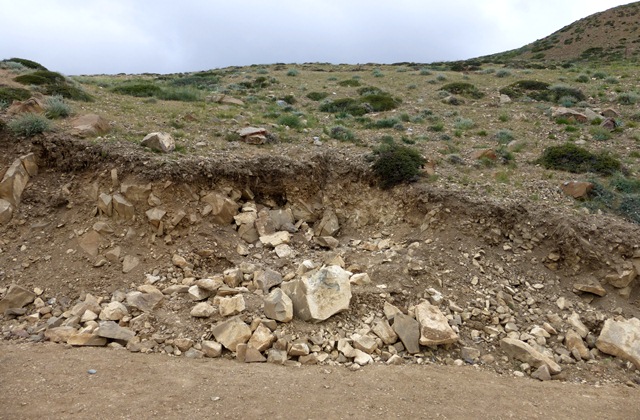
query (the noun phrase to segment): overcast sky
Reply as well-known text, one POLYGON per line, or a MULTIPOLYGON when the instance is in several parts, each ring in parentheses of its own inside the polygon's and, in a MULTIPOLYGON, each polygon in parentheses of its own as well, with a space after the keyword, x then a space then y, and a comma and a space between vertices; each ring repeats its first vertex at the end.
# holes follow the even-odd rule
POLYGON ((0 0, 0 59, 14 57, 28 58, 68 75, 154 72, 159 73, 187 72, 237 65, 310 62, 357 63, 429 62, 472 58, 516 48, 546 36, 583 17, 629 2, 610 0, 256 0, 0 0))

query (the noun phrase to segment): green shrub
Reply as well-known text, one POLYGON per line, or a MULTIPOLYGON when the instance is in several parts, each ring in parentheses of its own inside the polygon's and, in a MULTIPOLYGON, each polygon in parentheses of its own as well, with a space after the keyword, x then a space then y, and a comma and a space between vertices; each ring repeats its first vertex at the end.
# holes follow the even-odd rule
POLYGON ((18 63, 27 68, 37 70, 42 70, 46 71, 47 69, 42 65, 41 64, 34 61, 20 58, 12 58, 3 61, 13 62, 18 63))
POLYGON ((0 100, 7 102, 9 105, 15 100, 22 101, 27 99, 31 97, 31 92, 28 90, 20 88, 16 88, 0 86, 0 100))
POLYGON ((380 69, 374 69, 372 73, 374 77, 384 77, 384 75, 380 69))
POLYGON ((45 104, 45 113, 46 117, 52 119, 68 117, 71 113, 71 109, 69 105, 64 102, 64 98, 61 96, 53 96, 47 98, 45 104))
POLYGON ((117 86, 112 89, 113 92, 126 95, 137 97, 152 97, 158 95, 162 90, 159 86, 150 82, 130 82, 117 86))
POLYGON ((426 68, 422 68, 419 73, 420 75, 425 76, 433 74, 431 73, 433 72, 426 68))
POLYGON ((608 77, 607 73, 600 71, 596 71, 598 72, 594 72, 592 76, 595 79, 602 80, 607 78, 608 77))
POLYGON ((325 92, 311 92, 307 94, 306 97, 314 101, 319 101, 324 99, 329 96, 329 94, 325 92))
POLYGON ((615 173, 610 182, 610 184, 616 191, 627 194, 640 194, 640 179, 628 178, 620 173, 615 173))
POLYGON ((367 113, 367 109, 359 102, 361 101, 351 98, 341 98, 322 103, 319 109, 321 112, 338 113, 346 113, 350 115, 357 116, 361 116, 367 113))
POLYGON ((42 85, 55 84, 65 83, 66 79, 63 75, 59 73, 46 70, 39 70, 34 72, 18 76, 13 79, 17 82, 26 85, 34 85, 38 86, 42 85))
POLYGON ((589 131, 593 139, 593 140, 600 141, 604 141, 609 140, 612 136, 611 132, 608 128, 597 126, 593 126, 595 127, 591 127, 589 131))
POLYGON ((38 114, 26 113, 9 122, 7 126, 14 135, 21 135, 26 137, 30 137, 51 130, 51 122, 45 117, 38 114))
POLYGON ((290 69, 286 74, 287 76, 294 77, 299 75, 299 71, 295 69, 290 69))
POLYGON ((573 97, 577 99, 577 101, 582 101, 586 99, 586 97, 583 92, 578 89, 569 86, 564 84, 556 84, 549 87, 549 89, 552 93, 552 97, 554 102, 558 102, 562 97, 569 96, 573 97))
POLYGON ((622 197, 620 204, 617 210, 624 217, 636 223, 640 224, 640 195, 635 194, 633 195, 627 195, 622 197))
POLYGON ((407 146, 400 145, 393 143, 384 143, 373 151, 376 158, 373 166, 373 170, 375 174, 379 179, 383 188, 390 188, 401 183, 411 181, 416 179, 425 160, 418 151, 407 146))
POLYGON ((472 119, 460 117, 457 117, 454 122, 454 128, 458 130, 467 130, 472 128, 475 126, 475 122, 472 119))
POLYGON ((626 92, 618 95, 617 100, 618 103, 622 105, 633 105, 637 103, 640 98, 640 96, 637 94, 633 92, 626 92))
POLYGON ((394 117, 388 117, 390 118, 385 118, 374 122, 369 125, 368 128, 379 128, 377 129, 386 128, 392 128, 401 122, 398 119, 394 117))
POLYGON ((286 114, 279 117, 278 122, 279 125, 288 126, 288 127, 297 129, 302 127, 302 123, 299 117, 299 116, 292 114, 286 114))
POLYGON ((396 108, 403 102, 399 99, 394 98, 387 94, 369 94, 361 97, 360 102, 363 104, 369 104, 374 112, 379 112, 391 110, 396 108))
POLYGON ((333 127, 329 131, 329 136, 334 139, 341 141, 355 141, 355 135, 347 128, 343 126, 338 125, 333 127))
POLYGON ((165 100, 189 102, 193 102, 197 101, 201 99, 201 91, 191 87, 184 87, 180 88, 174 87, 169 87, 171 88, 160 89, 155 95, 158 99, 165 100))
POLYGON ((588 75, 584 74, 580 74, 576 79, 576 82, 581 83, 586 83, 590 81, 590 79, 588 75))
POLYGON ((562 170, 574 173, 579 173, 592 172, 604 175, 611 175, 620 171, 622 166, 620 161, 606 152, 595 154, 572 143, 567 143, 557 146, 552 146, 545 149, 540 157, 536 162, 548 169, 562 170))
POLYGON ((514 140, 514 138, 513 133, 509 130, 503 129, 505 130, 499 130, 494 136, 494 137, 499 144, 505 145, 510 143, 510 142, 514 140))
POLYGON ((578 102, 576 98, 572 96, 562 96, 558 101, 558 102, 561 106, 566 107, 568 108, 573 106, 578 102))
POLYGON ((505 69, 501 69, 495 73, 495 76, 499 78, 503 78, 511 76, 511 72, 505 69))
POLYGON ((472 84, 464 82, 455 82, 444 85, 440 88, 441 91, 445 91, 454 94, 459 94, 459 95, 475 99, 479 99, 484 97, 484 93, 480 92, 477 87, 472 84))
POLYGON ((349 79, 338 82, 340 83, 337 84, 344 87, 357 87, 361 86, 361 84, 358 80, 354 79, 349 79))
POLYGON ((48 95, 58 95, 68 99, 80 101, 89 102, 93 101, 93 97, 84 91, 84 90, 69 83, 54 85, 47 85, 44 92, 48 95))
POLYGON ((607 77, 605 80, 606 83, 613 84, 618 84, 619 82, 618 78, 614 77, 607 77))
POLYGON ((530 80, 520 80, 510 85, 500 89, 499 92, 513 98, 518 98, 526 96, 536 100, 541 100, 548 101, 551 96, 548 90, 550 85, 545 82, 530 80))
POLYGON ((381 89, 377 87, 369 86, 365 86, 363 87, 362 87, 357 90, 358 94, 362 96, 371 95, 386 95, 388 96, 389 94, 385 92, 381 89))

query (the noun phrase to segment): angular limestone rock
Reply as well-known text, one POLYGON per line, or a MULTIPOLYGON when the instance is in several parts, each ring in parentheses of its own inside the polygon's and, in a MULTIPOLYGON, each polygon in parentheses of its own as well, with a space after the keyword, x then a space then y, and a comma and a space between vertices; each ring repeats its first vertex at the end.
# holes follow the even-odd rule
POLYGON ((395 343, 399 339, 397 335, 386 319, 376 319, 373 324, 372 331, 375 334, 387 345, 391 345, 395 343))
POLYGON ((247 343, 252 335, 250 327, 238 317, 235 317, 219 323, 211 330, 217 342, 221 343, 226 348, 235 352, 237 344, 247 343))
POLYGON ((96 334, 92 333, 77 333, 70 336, 67 340, 67 344, 75 346, 105 346, 107 343, 107 339, 96 334))
POLYGON ((215 312, 215 308, 206 302, 200 302, 194 306, 190 312, 190 316, 197 318, 207 318, 211 316, 215 312))
POLYGON ((222 345, 214 341, 206 340, 201 342, 202 350, 206 357, 215 358, 220 357, 222 353, 222 345))
POLYGON ((22 194, 30 178, 28 173, 20 159, 16 159, 9 168, 8 168, 0 182, 0 199, 3 199, 11 203, 13 207, 18 207, 20 203, 22 194))
POLYGON ((7 309, 21 308, 33 302, 37 298, 36 294, 29 290, 21 286, 15 284, 10 286, 4 298, 0 302, 0 314, 4 314, 7 309))
POLYGON ((100 315, 100 320, 120 321, 123 317, 129 314, 127 309, 125 305, 120 302, 114 301, 108 304, 102 308, 100 315))
POLYGON ((334 236, 339 231, 340 227, 338 218, 333 210, 325 210, 323 217, 316 227, 314 229, 315 236, 321 237, 326 236, 334 236))
POLYGON ((254 273, 254 280, 258 288, 262 289, 264 293, 269 293, 269 290, 276 286, 280 285, 283 281, 283 278, 281 274, 275 271, 270 269, 260 270, 254 273))
POLYGON ((276 336, 272 333, 270 329, 261 324, 257 328, 249 340, 248 345, 256 349, 260 352, 267 350, 276 340, 276 336))
POLYGON ((351 291, 349 279, 352 274, 336 265, 324 267, 317 271, 305 274, 302 278, 290 281, 281 285, 282 290, 291 298, 295 316, 305 321, 322 321, 337 313, 348 309, 351 298, 351 291))
POLYGON ((624 321, 616 321, 612 319, 606 320, 599 337, 596 342, 596 346, 601 352, 613 355, 629 361, 634 364, 637 369, 640 369, 640 321, 637 317, 624 321))
POLYGON ((0 225, 8 223, 11 219, 13 215, 14 209, 13 205, 8 201, 0 198, 0 225))
POLYGON ((127 305, 137 308, 144 312, 150 312, 159 306, 164 299, 164 296, 162 292, 150 286, 158 292, 153 291, 150 289, 146 289, 146 292, 140 290, 127 293, 126 297, 126 301, 127 305))
POLYGON ((267 247, 274 248, 280 245, 285 244, 289 244, 291 236, 289 232, 285 231, 280 231, 270 235, 260 236, 259 239, 262 244, 267 247))
POLYGON ((234 222, 234 218, 238 213, 239 204, 227 197, 217 193, 211 193, 201 198, 201 201, 207 204, 208 211, 211 215, 213 222, 222 225, 228 225, 234 222))
POLYGON ((528 344, 520 340, 509 338, 503 338, 500 342, 500 346, 505 353, 512 358, 529 364, 530 365, 537 368, 543 365, 547 365, 551 374, 557 374, 561 372, 561 367, 551 358, 539 352, 528 344))
POLYGON ((288 295, 283 292, 281 288, 275 288, 264 300, 264 313, 267 318, 282 322, 290 322, 293 318, 293 304, 288 295))
POLYGON ((102 117, 96 114, 87 114, 76 118, 71 121, 72 131, 71 129, 71 134, 82 138, 102 135, 108 133, 111 128, 108 121, 102 117))
POLYGON ((120 194, 116 194, 112 196, 113 213, 121 219, 128 220, 134 219, 135 213, 133 204, 128 201, 125 197, 120 194))
POLYGON ((93 332, 98 336, 114 340, 123 341, 128 341, 136 335, 135 332, 128 328, 119 326, 116 322, 112 321, 101 321, 98 328, 93 332))
POLYGON ((634 267, 633 269, 629 269, 625 270, 620 273, 616 273, 610 274, 606 276, 606 281, 613 286, 617 288, 625 288, 629 286, 637 276, 637 273, 634 267))
POLYGON ((447 319, 442 313, 438 307, 432 305, 427 301, 416 306, 415 310, 416 318, 420 325, 420 345, 433 346, 456 343, 458 340, 458 336, 449 325, 447 319))
POLYGON ((106 216, 111 217, 113 213, 113 198, 110 194, 101 193, 98 198, 97 206, 99 211, 101 215, 105 215, 106 216))
POLYGON ((219 310, 220 315, 224 317, 229 316, 236 315, 240 313, 245 310, 245 301, 243 296, 239 294, 231 297, 225 297, 219 298, 218 302, 219 310))
POLYGON ((141 145, 149 148, 154 151, 165 153, 169 153, 175 150, 175 142, 173 138, 170 134, 162 132, 153 132, 155 133, 150 133, 143 138, 141 145))
POLYGON ((396 313, 393 319, 393 329, 402 342, 408 353, 413 354, 420 352, 419 342, 420 338, 420 327, 419 322, 409 316, 402 313, 396 313))

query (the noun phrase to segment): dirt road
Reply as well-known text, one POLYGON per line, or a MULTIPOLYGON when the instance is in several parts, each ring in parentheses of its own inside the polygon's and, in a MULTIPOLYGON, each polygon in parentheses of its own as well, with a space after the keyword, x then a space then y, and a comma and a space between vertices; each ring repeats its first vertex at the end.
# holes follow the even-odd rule
POLYGON ((538 382, 530 379, 499 376, 470 367, 418 366, 368 366, 358 372, 324 366, 300 367, 282 367, 269 364, 249 365, 227 360, 193 360, 155 355, 132 354, 126 351, 94 348, 71 348, 50 344, 2 344, 0 349, 0 419, 95 418, 116 419, 177 418, 297 418, 314 419, 393 418, 504 419, 509 418, 580 419, 640 419, 640 389, 623 386, 599 387, 557 382, 538 382), (94 368, 95 374, 87 373, 94 368))

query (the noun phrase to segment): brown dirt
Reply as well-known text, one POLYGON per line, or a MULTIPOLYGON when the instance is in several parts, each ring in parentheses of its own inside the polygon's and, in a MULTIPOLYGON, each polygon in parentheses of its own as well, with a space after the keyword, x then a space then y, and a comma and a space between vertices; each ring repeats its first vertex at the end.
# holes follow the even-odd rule
POLYGON ((83 418, 94 417, 126 419, 206 417, 227 418, 279 418, 336 419, 394 418, 501 419, 511 418, 556 419, 637 418, 640 390, 619 385, 598 387, 564 383, 541 383, 530 379, 496 375, 469 367, 423 366, 370 366, 358 372, 321 366, 290 368, 271 365, 248 365, 226 360, 194 360, 135 354, 124 351, 87 348, 73 349, 58 345, 0 344, 0 391, 1 419, 83 418), (95 369, 97 374, 89 375, 88 369, 95 369))
MULTIPOLYGON (((355 288, 350 309, 318 325, 295 321, 277 328, 292 341, 320 334, 345 338, 362 327, 364 319, 379 315, 385 301, 407 312, 434 288, 444 294, 443 308, 451 301, 474 315, 459 324, 460 343, 405 357, 405 367, 375 365, 351 373, 346 366, 288 367, 245 365, 229 360, 192 360, 168 356, 164 346, 156 345, 147 356, 109 349, 73 349, 58 345, 24 343, 44 341, 39 327, 22 318, 3 317, 0 326, 0 400, 5 418, 84 417, 99 415, 114 418, 178 417, 216 413, 225 417, 343 417, 546 418, 633 418, 637 413, 639 372, 628 363, 602 355, 593 362, 565 363, 558 382, 539 383, 512 375, 523 368, 500 352, 498 337, 471 334, 496 323, 498 306, 509 306, 513 320, 524 332, 547 321, 550 313, 566 319, 575 310, 596 337, 605 319, 615 316, 640 317, 640 288, 636 286, 627 300, 606 284, 608 295, 602 298, 573 293, 573 283, 597 280, 629 263, 639 246, 640 228, 611 215, 585 214, 557 190, 556 181, 541 184, 542 200, 527 199, 528 192, 486 194, 480 182, 475 190, 442 179, 434 184, 424 181, 383 192, 374 185, 363 148, 329 145, 318 150, 299 143, 257 148, 245 146, 196 154, 163 156, 140 150, 136 144, 118 141, 83 141, 68 137, 63 131, 27 141, 0 132, 0 168, 7 168, 15 158, 34 151, 41 170, 23 193, 22 204, 10 224, 0 227, 0 298, 10 284, 43 289, 42 300, 62 314, 89 293, 108 301, 115 292, 128 292, 145 283, 147 273, 163 277, 159 285, 182 282, 185 277, 206 277, 247 262, 289 274, 306 258, 321 263, 340 255, 349 270, 368 272, 374 284, 355 288), (296 256, 277 259, 271 250, 254 246, 246 258, 235 251, 241 241, 233 226, 218 226, 201 215, 204 192, 245 193, 239 201, 279 209, 304 200, 320 216, 325 208, 334 209, 341 223, 338 250, 322 250, 305 237, 304 227, 291 240, 296 256), (145 199, 136 201, 136 220, 124 221, 95 216, 96 192, 114 193, 120 187, 112 183, 112 170, 118 173, 118 183, 149 184, 170 218, 182 210, 188 215, 169 235, 157 235, 147 222, 144 212, 152 207, 145 199), (97 267, 77 242, 98 221, 107 222, 114 230, 103 234, 100 253, 116 247, 140 259, 139 267, 123 274, 121 261, 97 267), (461 347, 472 346, 495 360, 461 367, 444 366, 461 360, 461 347), (194 266, 189 273, 174 267, 170 258, 178 253, 194 266), (390 245, 373 251, 365 247, 383 239, 390 245), (570 303, 561 311, 555 303, 561 296, 570 303)), ((208 339, 219 315, 203 322, 188 315, 193 302, 180 295, 170 297, 148 320, 141 337, 164 344, 176 338, 208 339)), ((248 323, 262 316, 260 294, 246 293, 247 309, 242 316, 248 323)), ((550 348, 563 347, 558 335, 547 340, 550 348)))

